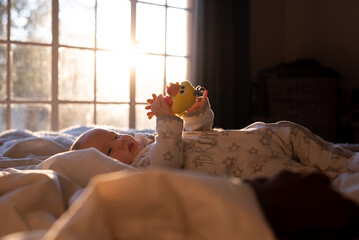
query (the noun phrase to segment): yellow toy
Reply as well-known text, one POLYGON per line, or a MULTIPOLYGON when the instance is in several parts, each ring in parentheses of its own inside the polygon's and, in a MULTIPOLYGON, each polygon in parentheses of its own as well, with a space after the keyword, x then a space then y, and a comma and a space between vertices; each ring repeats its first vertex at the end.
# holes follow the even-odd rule
MULTIPOLYGON (((174 83, 170 83, 166 88, 167 95, 164 98, 169 106, 171 107, 172 112, 179 116, 181 116, 186 113, 187 108, 188 109, 195 103, 198 96, 202 96, 205 90, 203 87, 199 86, 198 85, 195 89, 189 81, 184 81, 180 83, 176 82, 174 85, 174 83)), ((150 114, 149 119, 153 116, 150 114)), ((145 108, 150 110, 150 107, 145 108)))
POLYGON ((169 106, 171 106, 173 112, 179 115, 183 115, 187 109, 191 107, 194 104, 199 93, 198 86, 196 90, 189 81, 184 81, 179 84, 178 81, 176 84, 170 83, 170 85, 166 87, 168 96, 165 97, 166 101, 167 101, 169 102, 169 106), (171 102, 168 101, 169 98, 171 102), (172 106, 171 104, 172 101, 172 106))

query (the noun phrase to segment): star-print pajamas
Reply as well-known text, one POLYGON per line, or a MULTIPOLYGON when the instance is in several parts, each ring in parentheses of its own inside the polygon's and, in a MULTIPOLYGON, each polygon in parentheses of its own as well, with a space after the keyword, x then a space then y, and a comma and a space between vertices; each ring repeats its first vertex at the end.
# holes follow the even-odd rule
POLYGON ((231 176, 245 178, 264 176, 270 176, 276 173, 281 169, 289 169, 316 170, 326 174, 333 179, 342 173, 358 171, 358 155, 337 145, 325 141, 304 127, 292 122, 285 121, 269 124, 257 122, 239 130, 211 130, 214 115, 207 103, 197 112, 186 115, 182 119, 175 116, 158 116, 157 120, 155 141, 151 143, 140 152, 134 160, 133 166, 146 168, 150 166, 161 167, 181 168, 203 172, 214 175, 231 176))

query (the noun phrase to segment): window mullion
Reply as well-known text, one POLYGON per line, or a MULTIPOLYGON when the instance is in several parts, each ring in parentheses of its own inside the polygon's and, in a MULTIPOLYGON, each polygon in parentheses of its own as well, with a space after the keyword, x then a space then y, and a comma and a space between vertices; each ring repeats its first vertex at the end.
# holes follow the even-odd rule
POLYGON ((58 76, 58 62, 59 56, 58 52, 59 46, 59 17, 59 5, 58 0, 53 0, 52 3, 52 88, 51 107, 52 111, 51 112, 51 129, 54 131, 59 130, 59 109, 58 88, 58 83, 59 85, 58 76))
POLYGON ((11 112, 11 63, 11 44, 10 40, 11 20, 11 14, 10 16, 11 10, 11 4, 12 4, 11 0, 8 0, 7 9, 7 50, 6 48, 7 60, 6 64, 7 69, 6 82, 7 80, 6 91, 6 95, 7 93, 6 100, 6 129, 10 129, 12 127, 11 124, 11 117, 12 119, 11 112))
MULTIPOLYGON (((131 63, 130 76, 130 93, 129 114, 129 127, 132 128, 136 128, 136 101, 135 103, 136 97, 135 95, 136 91, 136 68, 135 63, 131 63)), ((131 45, 135 47, 136 41, 136 8, 137 0, 131 0, 131 45)))
POLYGON ((97 49, 98 51, 97 46, 97 5, 98 7, 97 0, 95 2, 95 33, 94 37, 95 37, 94 41, 95 45, 94 54, 94 104, 93 102, 94 108, 94 113, 93 120, 94 124, 97 124, 97 49))
POLYGON ((167 21, 168 5, 166 3, 165 10, 165 41, 164 45, 165 43, 164 50, 165 48, 164 57, 164 77, 163 82, 164 80, 163 86, 164 84, 164 90, 163 94, 166 95, 166 84, 167 86, 166 81, 167 83, 166 76, 166 71, 167 55, 167 26, 168 22, 167 21))

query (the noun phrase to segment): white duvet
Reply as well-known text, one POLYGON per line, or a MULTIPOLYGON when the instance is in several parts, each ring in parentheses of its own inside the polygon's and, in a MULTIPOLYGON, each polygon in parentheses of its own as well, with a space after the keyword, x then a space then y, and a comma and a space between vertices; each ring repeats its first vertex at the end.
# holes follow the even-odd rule
MULTIPOLYGON (((34 133, 26 131, 8 131, 0 134, 0 141, 4 143, 0 148, 0 237, 6 239, 158 239, 274 239, 274 236, 259 207, 253 191, 250 187, 238 180, 229 180, 180 171, 150 170, 142 171, 134 169, 110 158, 93 149, 74 151, 67 151, 73 140, 87 128, 79 127, 56 133, 34 133)), ((344 194, 359 203, 359 175, 347 173, 341 176, 332 184, 344 194)))

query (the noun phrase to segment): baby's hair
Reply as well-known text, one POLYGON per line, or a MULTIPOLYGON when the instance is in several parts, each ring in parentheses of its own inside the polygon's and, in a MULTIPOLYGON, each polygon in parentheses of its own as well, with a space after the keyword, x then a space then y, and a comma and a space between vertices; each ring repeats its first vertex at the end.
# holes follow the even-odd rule
POLYGON ((77 150, 82 149, 82 142, 83 142, 82 140, 83 136, 93 129, 89 129, 91 130, 88 130, 84 132, 76 138, 76 139, 73 143, 70 148, 70 150, 77 150))
POLYGON ((79 139, 80 140, 79 138, 81 137, 78 137, 71 146, 70 149, 71 150, 77 150, 81 148, 80 146, 81 146, 79 139))
POLYGON ((102 129, 103 130, 109 131, 109 130, 102 128, 92 128, 84 132, 76 138, 76 139, 73 143, 70 148, 70 150, 79 150, 84 148, 84 136, 88 134, 88 133, 93 131, 96 130, 102 129))

